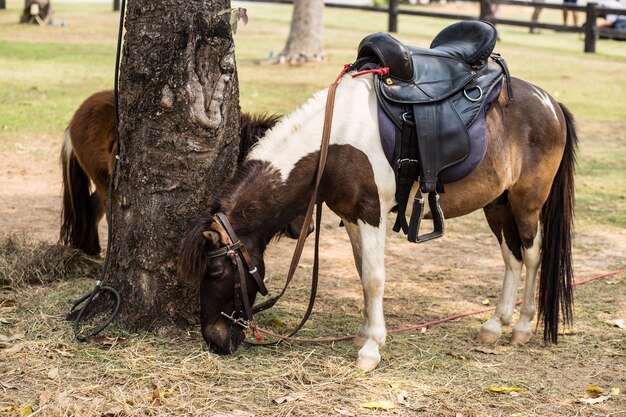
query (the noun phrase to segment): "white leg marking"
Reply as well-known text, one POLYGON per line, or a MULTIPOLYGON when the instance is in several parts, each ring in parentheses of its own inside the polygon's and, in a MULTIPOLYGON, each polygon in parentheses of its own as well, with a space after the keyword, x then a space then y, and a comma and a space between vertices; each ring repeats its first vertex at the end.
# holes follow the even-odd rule
POLYGON ((502 256, 505 263, 505 272, 501 294, 500 298, 497 304, 493 317, 483 324, 478 335, 478 341, 485 343, 493 343, 501 337, 501 326, 510 324, 512 319, 517 292, 517 288, 521 274, 523 264, 514 255, 509 248, 503 234, 501 248, 502 256))
POLYGON ((535 299, 536 279, 537 274, 541 261, 541 247, 542 241, 540 223, 535 238, 531 247, 526 250, 522 250, 523 261, 526 268, 526 279, 524 291, 524 295, 520 311, 520 316, 514 328, 511 343, 520 345, 527 343, 530 338, 532 333, 530 323, 534 317, 536 309, 535 299))
POLYGON ((367 319, 367 326, 361 329, 360 335, 363 339, 363 344, 358 354, 357 366, 366 371, 373 370, 381 360, 379 349, 385 343, 386 332, 383 309, 383 301, 385 277, 384 256, 385 235, 386 223, 383 217, 380 227, 370 226, 359 220, 358 225, 360 232, 361 258, 361 276, 364 298, 364 312, 367 319))
MULTIPOLYGON (((344 219, 343 221, 346 230, 349 236, 352 247, 355 264, 360 278, 362 277, 362 259, 361 236, 359 226, 355 224, 351 223, 344 219)), ((367 311, 363 309, 363 317, 364 321, 353 342, 357 346, 361 347, 365 343, 368 326, 368 320, 367 311)))

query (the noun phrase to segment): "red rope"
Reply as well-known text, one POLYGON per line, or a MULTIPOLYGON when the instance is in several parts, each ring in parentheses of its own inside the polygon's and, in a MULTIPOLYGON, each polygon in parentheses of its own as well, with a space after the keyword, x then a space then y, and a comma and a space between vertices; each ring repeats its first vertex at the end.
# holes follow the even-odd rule
MULTIPOLYGON (((255 324, 251 324, 250 328, 257 339, 263 334, 287 341, 310 343, 328 343, 346 340, 354 339, 357 335, 351 335, 329 338, 311 338, 289 337, 283 336, 265 329, 259 327, 255 324)), ((465 313, 461 313, 433 321, 411 326, 404 327, 387 331, 388 334, 405 332, 419 329, 439 324, 461 318, 479 314, 495 310, 495 306, 483 309, 477 310, 465 313)), ((575 282, 574 286, 582 285, 606 277, 622 273, 626 273, 626 268, 594 276, 581 281, 575 282)), ((517 300, 515 305, 521 304, 522 300, 517 300)))

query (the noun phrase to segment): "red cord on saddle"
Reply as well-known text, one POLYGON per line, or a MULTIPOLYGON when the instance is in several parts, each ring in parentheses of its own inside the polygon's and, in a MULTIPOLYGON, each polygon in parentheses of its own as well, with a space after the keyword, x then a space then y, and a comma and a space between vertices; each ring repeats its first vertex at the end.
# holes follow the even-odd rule
MULTIPOLYGON (((253 323, 249 326, 257 340, 263 340, 263 334, 274 337, 281 340, 296 342, 313 343, 329 343, 346 340, 354 339, 357 335, 349 335, 331 338, 310 338, 288 337, 263 329, 253 323)), ((387 331, 388 334, 405 332, 414 330, 439 324, 461 318, 479 314, 494 310, 496 306, 478 310, 465 313, 461 313, 433 321, 411 326, 404 327, 387 331)), ((576 282, 572 285, 579 286, 606 277, 622 273, 626 273, 626 268, 594 276, 584 280, 576 282)), ((515 305, 521 304, 522 300, 517 300, 515 305)))
POLYGON ((384 67, 382 68, 366 70, 353 74, 352 73, 352 78, 355 78, 364 75, 373 73, 377 74, 381 76, 386 75, 390 72, 389 67, 384 67))
MULTIPOLYGON (((384 67, 382 68, 366 70, 352 74, 352 78, 354 78, 368 74, 374 73, 381 76, 386 75, 390 72, 389 67, 384 67)), ((337 83, 346 72, 351 68, 352 64, 345 64, 342 70, 333 83, 337 83)))

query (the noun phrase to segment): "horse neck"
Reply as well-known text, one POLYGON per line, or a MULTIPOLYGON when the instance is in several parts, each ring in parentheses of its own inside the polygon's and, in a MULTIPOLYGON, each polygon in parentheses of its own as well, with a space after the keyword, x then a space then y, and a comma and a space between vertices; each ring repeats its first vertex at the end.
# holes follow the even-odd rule
MULTIPOLYGON (((240 167, 231 181, 220 202, 221 210, 227 214, 238 234, 251 236, 261 242, 267 243, 277 233, 298 216, 304 214, 313 192, 325 115, 327 90, 322 90, 313 96, 298 109, 282 118, 251 150, 246 160, 240 167)), ((331 143, 357 144, 364 139, 359 129, 372 123, 371 105, 366 104, 372 99, 371 93, 372 77, 354 80, 347 75, 341 82, 337 91, 331 143)))
POLYGON ((278 170, 266 161, 247 160, 237 171, 233 179, 226 189, 218 204, 218 209, 226 214, 235 231, 242 240, 247 240, 262 251, 269 241, 299 215, 304 214, 312 192, 312 185, 310 181, 302 181, 298 183, 292 181, 284 182, 278 170))

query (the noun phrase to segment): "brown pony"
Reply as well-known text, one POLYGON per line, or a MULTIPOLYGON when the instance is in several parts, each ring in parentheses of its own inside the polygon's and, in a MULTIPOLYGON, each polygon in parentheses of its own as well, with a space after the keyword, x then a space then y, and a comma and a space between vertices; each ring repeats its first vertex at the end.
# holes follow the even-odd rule
MULTIPOLYGON (((75 113, 66 131, 64 143, 61 152, 61 160, 63 175, 63 196, 60 237, 62 243, 82 250, 89 255, 98 255, 101 250, 98 233, 98 224, 106 212, 109 182, 112 174, 116 144, 114 104, 114 94, 112 90, 106 90, 94 94, 85 100, 75 113)), ((269 129, 276 124, 280 116, 272 115, 255 115, 241 113, 241 136, 238 162, 242 161, 252 145, 269 129)), ((297 229, 297 224, 286 229, 287 236, 292 237, 297 229)))

